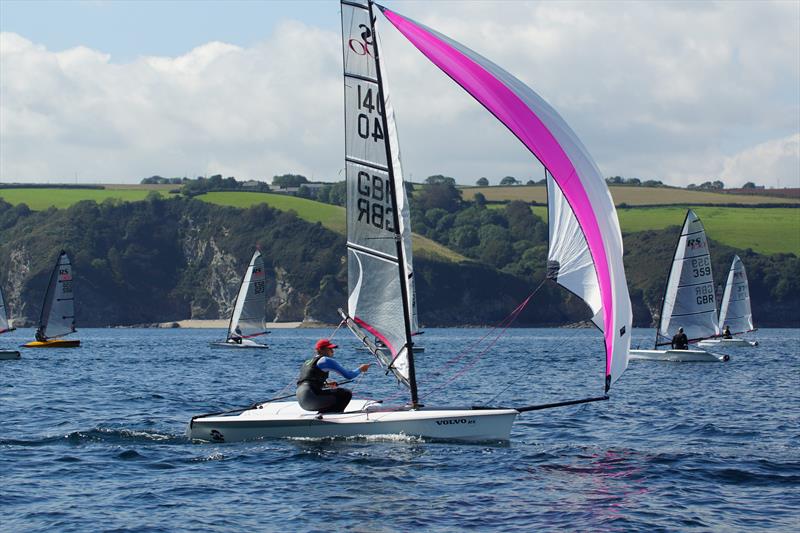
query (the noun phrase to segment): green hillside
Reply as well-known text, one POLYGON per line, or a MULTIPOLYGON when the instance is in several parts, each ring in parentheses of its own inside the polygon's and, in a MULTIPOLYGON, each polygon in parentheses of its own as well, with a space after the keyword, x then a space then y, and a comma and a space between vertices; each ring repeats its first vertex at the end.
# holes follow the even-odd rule
MULTIPOLYGON (((749 208, 727 207, 701 207, 691 207, 699 215, 710 238, 714 240, 738 249, 751 249, 761 254, 790 253, 800 256, 800 208, 749 208)), ((688 207, 684 206, 654 208, 617 208, 623 233, 633 233, 648 230, 658 230, 682 224, 688 207)), ((534 213, 546 220, 548 209, 544 206, 533 206, 534 213)))
MULTIPOLYGON (((249 192, 211 192, 196 197, 197 199, 214 204, 242 208, 247 208, 262 203, 283 211, 294 210, 301 219, 314 223, 319 222, 325 227, 340 234, 346 233, 345 209, 341 207, 287 195, 249 192)), ((465 257, 429 239, 415 234, 413 238, 414 253, 430 256, 437 256, 446 260, 458 262, 466 260, 465 257)))
MULTIPOLYGON (((684 204, 688 205, 709 204, 777 205, 795 204, 800 206, 800 200, 793 198, 780 198, 755 195, 737 195, 714 192, 672 188, 658 188, 611 185, 610 189, 615 202, 618 206, 623 203, 630 206, 645 205, 659 205, 684 204)), ((511 186, 465 187, 461 188, 464 200, 472 200, 475 193, 482 193, 489 202, 496 202, 519 200, 546 204, 547 200, 546 186, 542 185, 532 185, 530 186, 511 186)))
MULTIPOLYGON (((13 205, 24 203, 31 209, 35 211, 48 209, 50 207, 55 207, 61 209, 66 208, 82 200, 92 200, 99 203, 109 199, 116 199, 124 201, 143 201, 153 189, 131 186, 131 188, 93 189, 40 188, 16 188, 0 189, 0 198, 13 205)), ((156 191, 163 195, 169 194, 165 191, 156 191)))
MULTIPOLYGON (((694 207, 702 219, 712 239, 737 248, 750 248, 760 253, 792 253, 800 255, 800 209, 788 208, 773 208, 705 207, 694 207)), ((0 197, 13 205, 25 203, 33 210, 43 210, 51 207, 66 208, 81 200, 103 201, 110 198, 125 201, 143 200, 154 190, 166 197, 173 186, 114 185, 104 189, 19 188, 0 189, 0 197)), ((293 210, 304 220, 320 224, 342 235, 345 231, 344 209, 337 206, 286 195, 249 192, 211 192, 197 197, 212 204, 244 208, 263 203, 280 210, 293 210)), ((611 186, 616 202, 630 205, 664 203, 749 203, 763 205, 779 203, 800 203, 795 199, 770 198, 665 188, 652 188, 611 186)), ((660 229, 681 224, 687 207, 674 205, 654 208, 620 208, 619 214, 623 233, 660 229)), ((522 199, 528 201, 546 202, 545 188, 541 186, 516 186, 512 187, 471 187, 462 189, 464 199, 469 200, 475 192, 481 192, 490 200, 522 199)), ((433 255, 453 261, 463 261, 463 256, 425 237, 414 235, 415 252, 433 255)), ((533 211, 546 219, 546 206, 534 206, 533 211)), ((502 208, 502 205, 490 204, 491 208, 502 208)))
POLYGON ((341 207, 283 194, 270 194, 264 193, 231 191, 233 192, 212 192, 200 195, 194 198, 214 204, 240 208, 247 208, 262 203, 283 211, 294 210, 301 219, 314 223, 318 222, 327 228, 342 234, 346 232, 345 210, 341 207))

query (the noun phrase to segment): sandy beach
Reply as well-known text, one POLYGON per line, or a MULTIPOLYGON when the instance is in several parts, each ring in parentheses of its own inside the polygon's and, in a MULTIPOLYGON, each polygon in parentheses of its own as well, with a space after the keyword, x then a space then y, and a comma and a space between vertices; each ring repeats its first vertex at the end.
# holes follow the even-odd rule
MULTIPOLYGON (((165 328, 179 327, 184 328, 213 329, 226 329, 229 323, 228 319, 201 320, 197 319, 188 319, 179 321, 160 323, 158 327, 165 328)), ((271 322, 265 324, 265 329, 269 330, 274 329, 288 329, 302 327, 324 327, 328 324, 296 322, 271 322)))

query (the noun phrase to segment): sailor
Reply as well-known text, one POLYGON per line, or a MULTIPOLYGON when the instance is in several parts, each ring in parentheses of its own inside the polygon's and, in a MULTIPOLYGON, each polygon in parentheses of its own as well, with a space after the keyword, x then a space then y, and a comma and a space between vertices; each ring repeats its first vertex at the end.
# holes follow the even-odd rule
POLYGON ((681 326, 673 337, 671 343, 672 349, 681 350, 688 350, 688 338, 684 332, 684 330, 681 326))
POLYGON ((727 339, 731 339, 733 338, 728 325, 725 325, 724 328, 722 336, 722 338, 727 339))
POLYGON ((338 346, 327 339, 320 339, 316 344, 316 355, 303 363, 297 382, 297 396, 299 404, 304 410, 324 413, 343 412, 352 398, 352 393, 349 389, 339 388, 335 381, 326 382, 330 371, 335 371, 347 379, 352 379, 368 370, 370 364, 362 364, 356 370, 350 371, 346 369, 333 359, 335 350, 338 346))
POLYGON ((242 342, 242 332, 239 326, 237 325, 235 329, 233 334, 231 335, 229 340, 237 344, 241 344, 242 342))
POLYGON ((39 342, 45 342, 47 339, 44 333, 42 326, 38 326, 35 333, 35 340, 39 342))

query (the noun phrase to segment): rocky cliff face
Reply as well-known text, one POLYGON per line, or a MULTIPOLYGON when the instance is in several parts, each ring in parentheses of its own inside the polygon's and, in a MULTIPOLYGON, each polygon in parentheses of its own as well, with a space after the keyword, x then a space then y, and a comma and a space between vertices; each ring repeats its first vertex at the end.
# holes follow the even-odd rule
POLYGON ((14 268, 9 270, 5 287, 6 304, 8 317, 12 319, 15 327, 26 327, 36 322, 27 316, 33 313, 25 298, 25 284, 30 275, 31 267, 31 257, 28 248, 24 244, 10 249, 10 263, 14 268))
MULTIPOLYGON (((181 247, 186 263, 192 271, 199 272, 201 277, 191 282, 200 284, 204 289, 204 295, 189 301, 192 319, 208 319, 227 318, 232 314, 244 270, 252 252, 246 251, 246 260, 241 263, 233 253, 224 250, 217 240, 228 241, 231 231, 223 227, 218 230, 219 237, 206 237, 207 230, 188 217, 183 222, 181 247)), ((305 307, 311 297, 292 287, 287 271, 280 267, 271 268, 267 267, 266 284, 267 297, 266 320, 280 322, 289 321, 293 322, 305 320, 305 307)))

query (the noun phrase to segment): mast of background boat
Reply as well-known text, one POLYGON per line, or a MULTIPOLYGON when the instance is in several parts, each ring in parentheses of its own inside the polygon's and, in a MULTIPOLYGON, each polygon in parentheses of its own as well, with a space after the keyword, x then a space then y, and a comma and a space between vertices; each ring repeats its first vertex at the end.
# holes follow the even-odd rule
POLYGON ((416 408, 418 404, 418 395, 413 354, 413 344, 410 320, 410 303, 408 299, 406 263, 403 251, 397 197, 397 192, 394 179, 394 168, 392 163, 387 114, 385 102, 379 52, 378 38, 375 28, 375 18, 372 0, 368 0, 370 27, 374 40, 373 48, 375 55, 376 74, 378 89, 378 98, 383 112, 381 116, 382 126, 384 133, 384 142, 387 155, 388 173, 391 184, 391 194, 393 206, 393 217, 400 282, 402 288, 401 292, 406 339, 406 345, 408 365, 408 378, 410 389, 412 407, 416 408))
POLYGON ((52 307, 52 300, 54 295, 55 287, 54 279, 56 276, 59 268, 61 257, 66 252, 62 249, 56 260, 56 264, 51 272, 51 274, 46 291, 40 315, 39 326, 43 334, 47 328, 47 321, 49 321, 50 307, 52 307))

